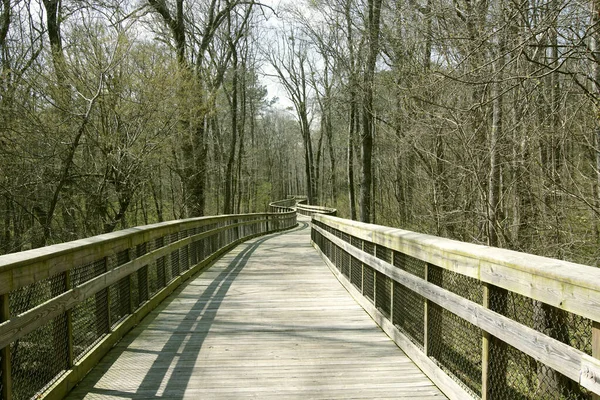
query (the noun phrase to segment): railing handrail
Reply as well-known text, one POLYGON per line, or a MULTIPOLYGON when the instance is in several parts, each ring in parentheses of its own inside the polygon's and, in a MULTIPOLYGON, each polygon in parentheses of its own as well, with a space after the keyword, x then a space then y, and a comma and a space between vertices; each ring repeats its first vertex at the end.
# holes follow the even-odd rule
POLYGON ((337 212, 337 209, 329 207, 304 204, 302 204, 298 203, 296 206, 297 210, 300 210, 315 214, 330 215, 335 216, 337 212))
MULTIPOLYGON (((135 227, 90 237, 19 252, 0 255, 0 295, 16 289, 22 286, 14 286, 15 282, 12 276, 6 276, 14 269, 54 260, 58 269, 49 266, 49 275, 69 269, 65 264, 62 269, 58 264, 64 261, 58 258, 67 255, 75 259, 78 264, 86 264, 98 255, 93 253, 89 256, 79 256, 78 252, 86 252, 91 248, 98 247, 99 245, 108 246, 103 252, 117 252, 127 248, 131 248, 141 243, 166 235, 197 227, 234 219, 249 219, 259 217, 267 217, 271 215, 281 215, 286 213, 251 213, 247 214, 230 214, 214 216, 208 216, 166 221, 158 223, 135 227)), ((43 277, 38 274, 30 277, 30 283, 43 277)))
POLYGON ((335 216, 337 213, 337 209, 328 207, 306 204, 307 200, 307 196, 295 195, 288 195, 286 199, 276 201, 269 203, 270 210, 285 211, 290 211, 294 210, 303 215, 310 216, 317 214, 331 215, 335 216))
POLYGON ((295 198, 289 198, 287 199, 279 200, 269 203, 269 210, 272 212, 295 212, 296 210, 296 204, 297 202, 295 198))
MULTIPOLYGON (((594 267, 508 250, 473 244, 387 227, 348 220, 329 216, 315 215, 313 219, 312 243, 321 252, 340 280, 380 325, 396 342, 449 397, 459 399, 472 396, 471 387, 479 385, 483 399, 489 399, 492 381, 501 388, 508 387, 509 381, 507 366, 490 369, 494 360, 490 359, 491 343, 505 343, 493 351, 505 351, 498 362, 507 363, 507 344, 596 394, 600 394, 600 348, 594 343, 600 343, 600 270, 594 267), (442 369, 429 341, 435 341, 440 346, 456 334, 441 332, 442 314, 433 322, 432 306, 443 309, 480 330, 479 349, 481 376, 479 384, 469 380, 471 386, 456 375, 442 369), (508 296, 519 296, 534 308, 547 304, 559 311, 580 315, 590 321, 585 330, 579 324, 568 327, 567 339, 554 338, 546 329, 563 328, 527 326, 517 304, 509 308, 506 304, 508 296), (425 305, 406 304, 400 307, 421 307, 422 348, 414 344, 414 337, 404 331, 403 322, 394 315, 394 301, 406 301, 394 298, 396 284, 425 300, 425 305), (423 277, 399 266, 415 262, 423 266, 423 277), (479 290, 479 300, 472 301, 466 286, 469 278, 479 290), (572 336, 586 335, 590 348, 584 352, 581 344, 573 345, 572 336), (439 273, 434 271, 448 271, 450 281, 464 282, 457 286, 445 287, 446 283, 439 273), (355 272, 354 259, 358 262, 362 272, 355 272), (388 278, 392 287, 384 289, 388 278), (502 298, 505 305, 494 304, 502 298), (383 292, 379 295, 380 285, 384 285, 383 292), (504 373, 500 376, 489 377, 495 373, 504 373)), ((463 354, 454 347, 446 354, 463 354)), ((456 338, 455 345, 460 346, 461 338, 456 338)))
MULTIPOLYGON (((380 225, 368 224, 342 218, 327 216, 326 224, 364 240, 396 250, 440 267, 520 294, 596 321, 600 321, 600 268, 504 249, 454 240, 380 225), (500 275, 500 269, 510 276, 500 275), (530 280, 521 283, 526 277, 530 280)), ((325 223, 325 217, 319 215, 314 218, 325 223)))

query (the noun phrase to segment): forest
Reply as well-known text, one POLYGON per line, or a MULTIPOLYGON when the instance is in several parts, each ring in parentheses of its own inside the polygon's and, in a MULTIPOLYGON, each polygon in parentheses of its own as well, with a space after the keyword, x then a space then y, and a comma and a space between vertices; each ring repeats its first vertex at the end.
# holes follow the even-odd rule
POLYGON ((154 222, 207 215, 266 211, 267 203, 295 194, 306 194, 310 203, 338 208, 338 216, 597 266, 600 254, 600 1, 560 0, 306 0, 300 1, 202 0, 0 0, 0 255, 154 222))

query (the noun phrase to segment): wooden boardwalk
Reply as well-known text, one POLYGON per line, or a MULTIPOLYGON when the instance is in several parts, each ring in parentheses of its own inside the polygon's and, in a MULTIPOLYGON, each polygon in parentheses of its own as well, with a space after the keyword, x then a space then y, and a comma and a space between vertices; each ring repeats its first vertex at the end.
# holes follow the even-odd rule
POLYGON ((302 227, 289 232, 257 238, 240 245, 205 272, 181 287, 125 337, 70 394, 69 399, 141 399, 160 398, 221 399, 258 398, 262 399, 315 398, 338 399, 370 398, 445 398, 437 388, 379 328, 339 283, 311 246, 306 218, 299 218, 302 227))

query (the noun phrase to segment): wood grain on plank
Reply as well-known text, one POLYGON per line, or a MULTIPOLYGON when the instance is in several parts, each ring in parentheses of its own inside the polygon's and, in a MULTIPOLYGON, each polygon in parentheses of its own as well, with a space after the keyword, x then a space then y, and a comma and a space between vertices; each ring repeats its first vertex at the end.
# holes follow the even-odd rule
POLYGON ((315 225, 314 229, 357 259, 405 286, 424 297, 494 336, 547 365, 595 393, 600 393, 600 360, 594 358, 581 351, 488 309, 484 307, 400 269, 362 251, 315 225))
POLYGON ((369 224, 323 215, 315 215, 314 219, 345 233, 403 253, 440 267, 520 294, 596 321, 600 321, 600 269, 580 264, 503 249, 469 243, 393 228, 369 224))
POLYGON ((305 228, 287 233, 253 240, 239 246, 220 260, 206 272, 182 287, 153 312, 112 350, 70 395, 70 399, 124 397, 133 399, 154 397, 236 399, 245 397, 266 399, 279 398, 444 398, 442 393, 382 331, 337 281, 312 248, 305 223, 305 228))

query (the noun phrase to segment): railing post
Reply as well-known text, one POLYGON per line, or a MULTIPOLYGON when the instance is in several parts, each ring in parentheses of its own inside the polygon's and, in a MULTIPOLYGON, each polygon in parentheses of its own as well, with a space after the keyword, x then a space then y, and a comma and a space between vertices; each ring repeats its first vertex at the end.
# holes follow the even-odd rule
MULTIPOLYGON (((73 341, 73 334, 72 313, 72 309, 68 309, 66 312, 67 336, 67 367, 68 369, 72 368, 74 364, 73 341)), ((65 278, 66 290, 70 290, 72 288, 72 284, 71 269, 64 272, 66 274, 65 278)))
MULTIPOLYGON (((592 321, 592 356, 595 358, 600 358, 600 322, 596 321, 592 321)), ((592 399, 595 400, 600 400, 600 395, 597 394, 593 394, 592 399)))
MULTIPOLYGON (((12 378, 11 363, 10 344, 8 346, 0 350, 1 363, 0 368, 1 368, 2 390, 0 394, 0 398, 3 400, 12 400, 12 378)), ((9 294, 8 293, 0 295, 0 323, 10 319, 9 294)))
MULTIPOLYGON (((389 279, 390 283, 390 314, 389 319, 393 326, 394 320, 394 288, 395 282, 393 279, 389 279)), ((395 267, 395 253, 394 251, 390 249, 391 255, 390 260, 390 264, 395 267)))
MULTIPOLYGON (((431 336, 432 332, 430 328, 431 312, 431 307, 430 303, 428 299, 424 299, 424 338, 423 336, 424 342, 424 352, 427 357, 431 354, 431 336)), ((430 264, 426 263, 424 269, 424 280, 428 282, 430 281, 429 276, 429 265, 430 264)))
MULTIPOLYGON (((490 381, 490 347, 491 335, 483 329, 482 332, 482 367, 481 396, 482 400, 488 400, 490 393, 489 387, 490 381)), ((486 308, 490 308, 490 288, 487 283, 483 282, 482 285, 483 290, 482 305, 486 308)))

